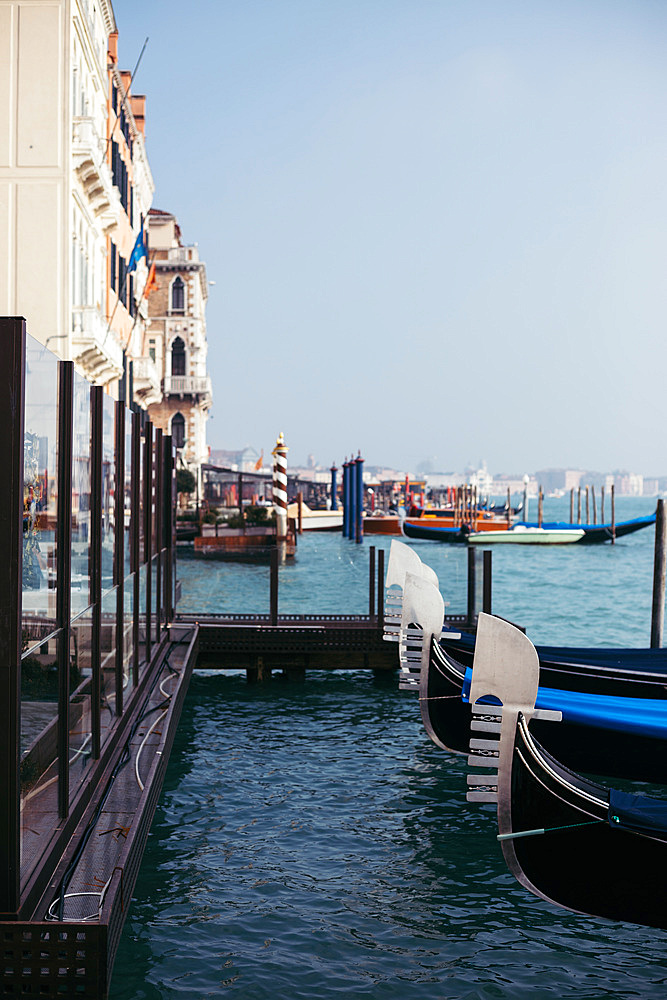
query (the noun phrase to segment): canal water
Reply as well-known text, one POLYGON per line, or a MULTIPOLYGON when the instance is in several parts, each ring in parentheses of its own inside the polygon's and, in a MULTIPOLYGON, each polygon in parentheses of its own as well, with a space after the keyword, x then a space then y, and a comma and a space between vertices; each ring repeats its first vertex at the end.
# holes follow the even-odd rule
MULTIPOLYGON (((421 725, 415 696, 397 691, 395 678, 377 679, 360 671, 326 675, 314 671, 303 685, 275 679, 269 686, 247 686, 243 675, 200 673, 193 677, 113 974, 111 1000, 233 996, 243 1000, 333 1000, 341 995, 391 1000, 566 997, 570 1000, 664 998, 667 993, 667 932, 574 915, 528 895, 508 874, 495 838, 494 807, 465 804, 465 764, 432 746, 421 725)), ((653 528, 610 545, 494 550, 494 611, 525 625, 536 642, 647 646, 650 627, 653 528)), ((368 544, 389 547, 389 539, 373 538, 358 546, 337 536, 303 536, 295 564, 280 570, 280 611, 364 612, 368 601, 368 544)), ((267 567, 200 564, 184 558, 179 566, 185 611, 260 611, 269 609, 267 567)), ((417 542, 420 557, 435 568, 451 612, 465 611, 466 550, 417 542)), ((651 501, 618 500, 617 519, 650 512, 651 501)), ((568 516, 565 501, 547 501, 546 518, 568 516)))

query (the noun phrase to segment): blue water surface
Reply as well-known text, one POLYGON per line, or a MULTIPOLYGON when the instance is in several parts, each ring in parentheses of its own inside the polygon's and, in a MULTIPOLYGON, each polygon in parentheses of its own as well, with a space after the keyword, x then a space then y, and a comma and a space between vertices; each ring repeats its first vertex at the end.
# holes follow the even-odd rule
MULTIPOLYGON (((233 996, 247 1000, 332 1000, 341 996, 399 1000, 533 997, 602 998, 658 998, 667 995, 667 932, 581 916, 551 906, 524 891, 507 872, 497 842, 494 809, 465 802, 465 762, 437 749, 424 733, 415 696, 397 692, 395 677, 377 678, 360 671, 330 674, 313 671, 302 684, 274 679, 269 685, 247 686, 244 674, 198 673, 193 677, 114 970, 111 1000, 233 996)), ((536 642, 569 644, 648 645, 654 529, 647 529, 612 546, 504 549, 493 552, 494 610, 526 626, 536 642)), ((303 536, 295 564, 281 568, 280 611, 360 612, 368 609, 368 543, 389 547, 389 539, 373 538, 358 546, 337 536, 303 536)), ((183 611, 268 610, 267 568, 182 561, 183 611)), ((451 611, 465 611, 467 551, 434 543, 415 543, 421 557, 435 568, 451 611)), ((651 503, 618 501, 619 518, 648 512, 651 503)), ((554 502, 544 515, 561 518, 567 509, 554 502)))

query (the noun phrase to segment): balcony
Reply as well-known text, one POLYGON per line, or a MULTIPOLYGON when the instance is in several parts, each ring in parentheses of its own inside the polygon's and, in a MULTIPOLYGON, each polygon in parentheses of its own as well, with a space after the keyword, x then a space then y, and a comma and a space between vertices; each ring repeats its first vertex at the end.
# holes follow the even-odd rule
POLYGON ((172 396, 176 395, 182 397, 187 395, 200 397, 200 402, 210 404, 212 401, 212 394, 211 381, 209 376, 172 376, 164 378, 163 390, 165 396, 172 396))
POLYGON ((134 396, 141 405, 145 407, 158 403, 162 400, 161 381, 159 372, 155 363, 150 357, 133 358, 133 386, 134 396))
POLYGON ((108 233, 118 222, 121 209, 119 192, 113 184, 111 172, 106 161, 106 141, 100 137, 97 131, 94 118, 87 116, 73 118, 73 138, 72 151, 74 168, 78 178, 104 233, 108 233))
POLYGON ((86 377, 98 384, 105 384, 121 377, 123 372, 123 355, 122 348, 114 331, 110 329, 106 320, 94 306, 73 307, 72 334, 72 356, 75 363, 86 377))

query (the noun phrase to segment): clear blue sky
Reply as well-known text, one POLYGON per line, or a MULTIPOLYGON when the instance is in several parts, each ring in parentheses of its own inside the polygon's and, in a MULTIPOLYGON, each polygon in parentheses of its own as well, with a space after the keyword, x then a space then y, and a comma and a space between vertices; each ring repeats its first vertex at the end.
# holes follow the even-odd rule
POLYGON ((491 471, 522 471, 552 466, 667 474, 665 431, 667 408, 667 3, 597 0, 232 0, 114 0, 123 67, 132 68, 146 34, 150 39, 134 89, 147 94, 147 146, 156 184, 155 205, 178 215, 185 242, 197 242, 212 281, 208 313, 209 359, 215 396, 208 441, 215 449, 253 445, 268 452, 282 429, 295 464, 311 453, 325 465, 360 448, 368 462, 412 469, 425 458, 444 471, 486 458, 491 471))

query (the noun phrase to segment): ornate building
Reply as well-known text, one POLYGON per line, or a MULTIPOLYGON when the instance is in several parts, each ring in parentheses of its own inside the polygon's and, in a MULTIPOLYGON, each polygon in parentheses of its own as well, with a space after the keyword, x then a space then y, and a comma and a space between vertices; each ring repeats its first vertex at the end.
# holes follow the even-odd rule
POLYGON ((149 266, 155 265, 155 286, 148 300, 148 322, 146 338, 149 356, 157 367, 162 379, 162 402, 148 406, 149 416, 156 426, 171 434, 176 448, 179 463, 192 471, 199 477, 201 464, 207 461, 206 424, 212 400, 211 383, 207 370, 207 345, 205 312, 208 290, 205 264, 199 260, 198 246, 182 244, 180 230, 175 215, 151 208, 148 217, 149 266))
POLYGON ((118 69, 116 25, 111 0, 42 0, 38 3, 0 0, 0 261, 0 314, 26 316, 29 333, 64 359, 70 359, 86 377, 116 393, 128 358, 136 358, 135 386, 140 403, 159 396, 159 377, 152 373, 143 349, 145 262, 129 273, 130 256, 152 200, 153 184, 144 144, 144 97, 129 95, 129 74, 118 69))

